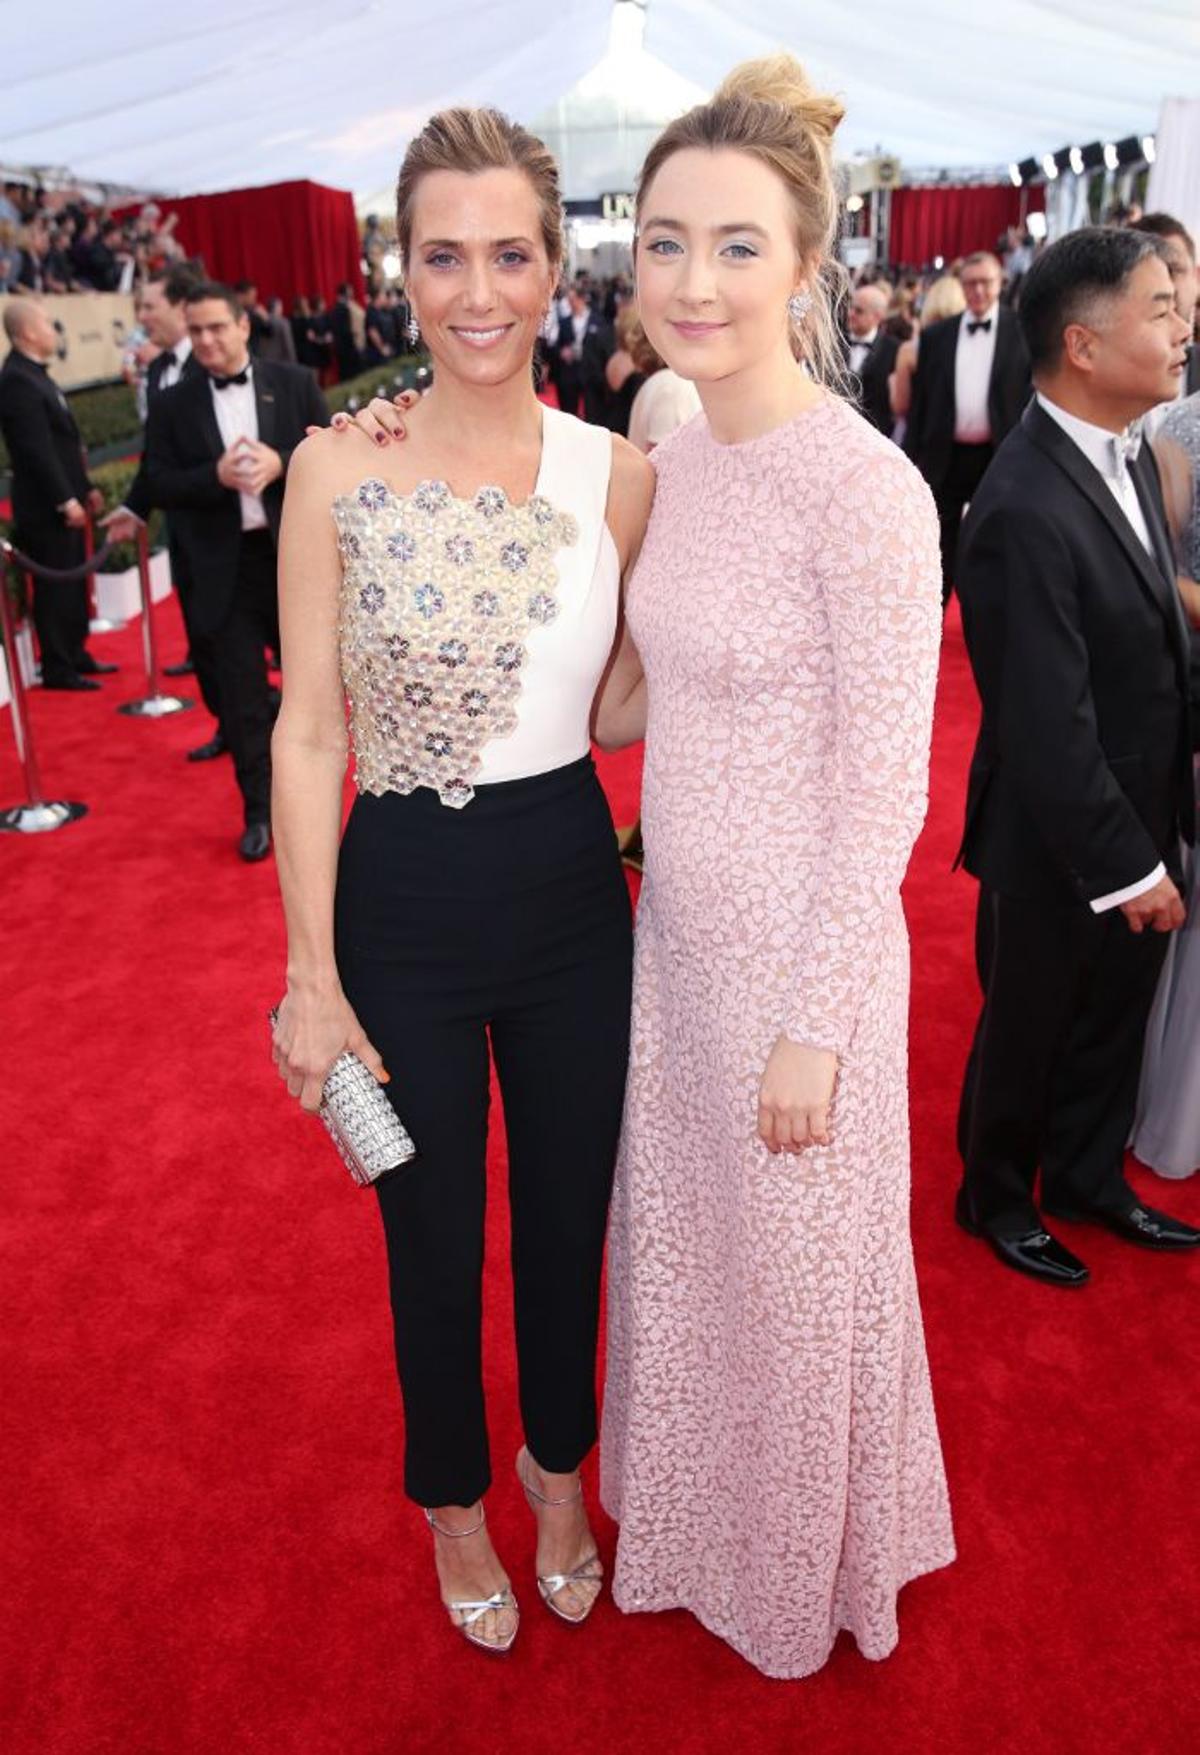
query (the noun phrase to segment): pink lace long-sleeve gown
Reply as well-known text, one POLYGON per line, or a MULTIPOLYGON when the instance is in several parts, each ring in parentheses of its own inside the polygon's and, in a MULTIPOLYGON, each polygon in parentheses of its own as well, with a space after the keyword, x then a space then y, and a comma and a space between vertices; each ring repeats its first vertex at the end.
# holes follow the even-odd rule
POLYGON ((910 1240, 907 1057, 908 942, 898 889, 924 813, 941 614, 937 525, 930 494, 908 461, 856 413, 832 397, 782 428, 744 444, 720 445, 700 415, 656 452, 658 495, 627 608, 650 688, 643 807, 646 865, 637 926, 632 1060, 610 1233, 608 1370, 602 1441, 602 1501, 621 1525, 613 1592, 625 1611, 685 1607, 769 1676, 802 1677, 824 1664, 840 1628, 851 1628, 864 1655, 882 1659, 896 1644, 899 1587, 955 1557, 947 1492, 932 1400, 910 1240), (768 1055, 779 1034, 839 1054, 832 1146, 772 1157, 756 1139, 757 1089, 768 1055))

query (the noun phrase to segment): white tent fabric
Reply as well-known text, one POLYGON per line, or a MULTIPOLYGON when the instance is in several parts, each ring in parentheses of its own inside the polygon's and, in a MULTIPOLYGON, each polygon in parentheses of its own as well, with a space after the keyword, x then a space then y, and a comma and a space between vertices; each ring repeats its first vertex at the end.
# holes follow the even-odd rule
POLYGON ((1170 212, 1188 226, 1194 237, 1200 238, 1200 100, 1169 99, 1164 106, 1157 134, 1157 157, 1150 174, 1147 201, 1148 207, 1170 212))
MULTIPOLYGON (((0 124, 0 159, 10 164, 67 166, 86 177, 186 193, 301 176, 359 190, 378 188, 392 176, 404 142, 432 110, 448 102, 493 103, 525 121, 546 110, 604 56, 613 0, 445 0, 433 5, 391 0, 207 0, 202 11, 163 7, 160 0, 126 0, 115 10, 83 0, 51 0, 35 11, 19 0, 0 0, 5 48, 0 124)), ((988 0, 974 7, 961 0, 804 0, 648 0, 645 49, 683 77, 710 89, 736 60, 785 45, 800 55, 820 83, 843 94, 850 109, 840 146, 845 154, 882 147, 913 167, 997 164, 1071 143, 1153 131, 1164 96, 1200 94, 1200 7, 1187 0, 988 0)))

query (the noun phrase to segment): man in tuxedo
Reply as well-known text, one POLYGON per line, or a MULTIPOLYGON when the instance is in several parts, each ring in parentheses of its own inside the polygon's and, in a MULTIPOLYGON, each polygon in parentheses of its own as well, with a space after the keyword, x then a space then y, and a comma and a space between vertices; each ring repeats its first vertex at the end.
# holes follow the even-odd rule
POLYGON ((612 330, 592 309, 584 292, 576 283, 567 288, 568 312, 560 317, 557 337, 553 349, 551 372, 561 408, 568 414, 579 415, 582 402, 583 417, 592 424, 605 425, 609 398, 605 368, 615 346, 612 330))
POLYGON ((989 468, 965 521, 957 577, 969 654, 982 702, 982 721, 970 773, 962 861, 979 882, 977 958, 984 999, 963 1089, 958 1136, 965 1172, 955 1211, 964 1228, 985 1238, 1005 1264, 1054 1285, 1078 1286, 1088 1278, 1085 1264, 1045 1231, 1033 1194, 1039 1166, 1043 1213, 1098 1224, 1143 1247, 1164 1250, 1200 1245, 1200 1232, 1141 1204, 1123 1175, 1123 1158, 1134 1111, 1144 1030, 1170 932, 1182 925, 1181 840, 1195 837, 1186 637, 1154 457, 1130 427, 1170 393, 1184 367, 1186 336, 1158 241, 1131 231, 1089 228, 1061 238, 1030 268, 1020 309, 1037 394, 989 468))
POLYGON ((303 367, 249 359, 249 320, 232 290, 210 282, 192 287, 185 302, 194 358, 202 369, 150 403, 145 459, 151 503, 166 508, 190 578, 193 635, 216 677, 222 731, 232 753, 246 820, 238 851, 248 862, 265 858, 270 848, 270 739, 272 718, 265 647, 278 645, 276 552, 287 463, 309 424, 328 425, 328 411, 312 374, 303 367))
MULTIPOLYGON (((199 280, 195 272, 184 266, 159 271, 150 277, 141 292, 139 314, 149 340, 159 351, 147 370, 147 406, 184 379, 202 373, 188 334, 186 298, 199 280)), ((219 694, 210 656, 194 635, 192 624, 192 582, 186 556, 168 524, 168 547, 172 577, 189 639, 188 657, 183 665, 167 668, 165 675, 195 674, 204 704, 218 722, 209 738, 187 752, 189 762, 208 761, 226 752, 227 744, 219 727, 219 694)), ((118 541, 133 541, 138 525, 146 523, 154 507, 143 446, 143 460, 122 504, 100 522, 108 537, 118 541)))
POLYGON ((331 311, 330 326, 338 370, 339 382, 345 382, 355 377, 361 371, 366 338, 366 322, 364 309, 354 297, 354 289, 350 283, 343 283, 338 288, 336 301, 331 311))
MULTIPOLYGON (((4 307, 4 329, 11 346, 0 373, 0 427, 11 458, 14 541, 31 559, 58 570, 81 566, 85 558, 84 530, 89 515, 103 510, 103 494, 89 481, 81 436, 66 398, 46 369, 57 348, 57 332, 44 306, 30 298, 13 298, 4 307)), ((117 666, 97 662, 86 649, 89 620, 86 581, 34 580, 33 613, 41 659, 42 686, 49 690, 96 691, 95 675, 113 672, 117 666)))
POLYGON ((882 326, 889 306, 889 290, 878 284, 868 284, 855 289, 847 308, 846 321, 847 332, 846 363, 854 383, 856 400, 862 413, 883 433, 890 435, 894 422, 887 383, 894 368, 899 346, 898 339, 885 333, 882 326))
POLYGON ((933 491, 940 523, 944 603, 952 591, 955 554, 964 507, 972 498, 999 444, 1019 419, 1030 395, 1029 356, 1015 315, 999 303, 1003 275, 997 258, 985 252, 966 257, 960 274, 967 305, 962 315, 931 325, 921 336, 904 446, 933 491))

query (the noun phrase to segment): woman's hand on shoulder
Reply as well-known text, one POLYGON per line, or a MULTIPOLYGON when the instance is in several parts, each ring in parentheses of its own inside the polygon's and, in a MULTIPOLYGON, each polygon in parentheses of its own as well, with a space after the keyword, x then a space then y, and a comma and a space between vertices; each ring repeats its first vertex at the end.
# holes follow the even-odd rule
POLYGON ((833 1140, 830 1115, 838 1071, 838 1058, 834 1052, 802 1045, 781 1034, 770 1053, 759 1088, 757 1128, 759 1137, 773 1154, 781 1152, 797 1153, 812 1145, 829 1146, 833 1140))
MULTIPOLYGON (((408 435, 407 415, 420 403, 420 395, 414 391, 400 392, 391 402, 381 397, 373 397, 367 405, 353 414, 342 410, 333 416, 329 430, 335 435, 343 435, 356 430, 380 447, 395 441, 403 441, 408 435)), ((324 429, 308 428, 310 434, 324 429)))
POLYGON ((333 1065, 343 1051, 349 1050, 361 1059, 381 1084, 390 1079, 380 1057, 340 989, 323 992, 290 986, 278 1010, 272 1038, 272 1058, 291 1095, 299 1100, 304 1109, 314 1113, 319 1107, 324 1086, 333 1065))

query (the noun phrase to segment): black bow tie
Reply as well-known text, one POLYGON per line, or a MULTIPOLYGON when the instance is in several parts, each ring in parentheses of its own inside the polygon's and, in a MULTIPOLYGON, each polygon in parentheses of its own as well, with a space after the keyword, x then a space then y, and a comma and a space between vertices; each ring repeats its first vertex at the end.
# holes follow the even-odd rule
POLYGON ((248 383, 250 369, 248 365, 240 373, 229 376, 221 376, 215 373, 210 373, 211 382, 216 390, 223 390, 233 385, 243 385, 248 383))
POLYGON ((968 322, 966 327, 968 335, 972 335, 980 331, 986 333, 990 332, 992 325, 992 318, 984 320, 979 320, 972 322, 968 322))

